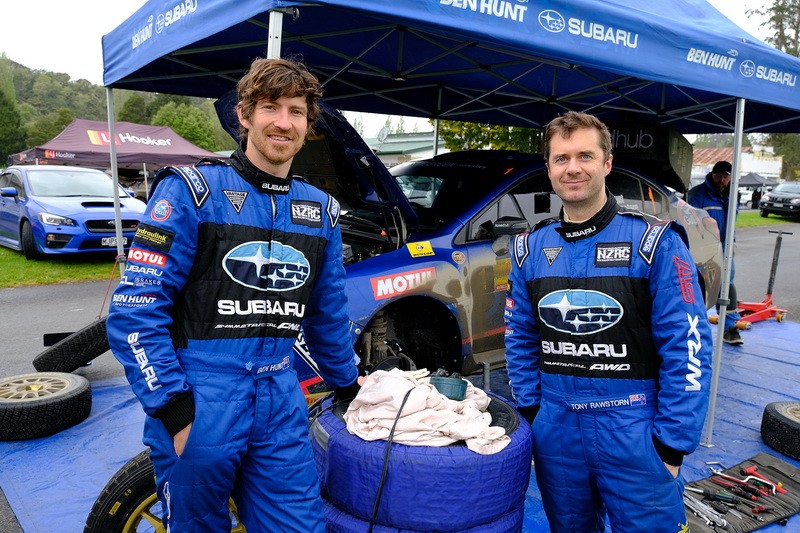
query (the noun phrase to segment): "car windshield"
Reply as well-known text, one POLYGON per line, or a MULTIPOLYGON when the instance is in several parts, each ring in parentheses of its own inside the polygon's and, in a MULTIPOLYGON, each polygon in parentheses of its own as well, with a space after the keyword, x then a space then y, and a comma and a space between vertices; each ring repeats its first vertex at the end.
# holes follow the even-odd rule
POLYGON ((56 197, 88 196, 109 198, 113 197, 113 181, 105 174, 85 171, 65 170, 28 171, 28 179, 32 194, 37 196, 56 197))
POLYGON ((428 219, 428 225, 440 226, 450 221, 466 208, 472 205, 498 185, 496 177, 505 173, 482 165, 442 163, 427 163, 392 169, 394 177, 403 192, 420 216, 423 223, 428 219))
POLYGON ((785 193, 800 194, 800 183, 783 183, 778 185, 777 185, 773 192, 778 193, 785 193))

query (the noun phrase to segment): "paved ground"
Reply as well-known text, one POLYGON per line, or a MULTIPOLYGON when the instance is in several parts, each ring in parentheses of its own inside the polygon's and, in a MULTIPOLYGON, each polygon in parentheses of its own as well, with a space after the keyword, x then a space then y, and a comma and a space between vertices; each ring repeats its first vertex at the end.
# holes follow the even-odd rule
MULTIPOLYGON (((0 368, 3 376, 33 372, 32 360, 43 349, 42 334, 78 330, 106 313, 109 285, 107 281, 11 289, 0 289, 0 368)), ((768 232, 781 230, 795 233, 784 235, 773 293, 776 304, 790 311, 786 319, 796 322, 800 321, 800 279, 794 271, 800 263, 800 224, 788 223, 777 226, 744 229, 737 232, 736 262, 736 281, 740 300, 757 302, 763 299, 767 288, 775 245, 776 234, 768 232)), ((121 376, 121 367, 109 352, 98 357, 90 366, 76 371, 92 381, 121 376)), ((0 532, 15 533, 22 531, 0 490, 0 532)), ((748 340, 746 331, 743 336, 747 344, 748 340)), ((747 346, 751 351, 755 346, 747 346)))

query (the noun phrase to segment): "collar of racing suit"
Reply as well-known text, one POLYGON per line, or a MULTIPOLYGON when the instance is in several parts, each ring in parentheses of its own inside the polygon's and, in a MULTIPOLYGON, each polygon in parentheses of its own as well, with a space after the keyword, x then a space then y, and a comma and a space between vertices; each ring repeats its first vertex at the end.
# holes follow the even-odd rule
POLYGON ((231 156, 229 161, 232 168, 246 180, 261 191, 267 193, 287 194, 290 190, 293 177, 291 171, 286 178, 281 178, 274 176, 259 169, 250 161, 245 154, 243 147, 240 145, 231 156))
POLYGON ((601 209, 588 220, 578 223, 565 222, 563 206, 560 215, 562 225, 554 229, 567 241, 571 242, 590 237, 607 226, 615 216, 618 210, 618 205, 616 199, 606 187, 607 201, 601 209))

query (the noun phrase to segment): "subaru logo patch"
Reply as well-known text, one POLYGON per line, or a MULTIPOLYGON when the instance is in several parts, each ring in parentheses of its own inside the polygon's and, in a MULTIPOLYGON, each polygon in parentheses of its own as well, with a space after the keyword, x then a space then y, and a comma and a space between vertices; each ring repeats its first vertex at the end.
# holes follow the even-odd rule
POLYGON ((590 290, 558 290, 548 294, 539 301, 538 306, 540 319, 548 326, 558 331, 576 335, 582 335, 600 332, 613 326, 623 317, 623 308, 617 300, 603 293, 590 290))
POLYGON ((262 291, 287 291, 297 289, 305 283, 310 274, 310 264, 303 254, 294 248, 275 241, 268 242, 262 241, 251 241, 237 246, 228 252, 223 259, 223 269, 236 283, 262 291))

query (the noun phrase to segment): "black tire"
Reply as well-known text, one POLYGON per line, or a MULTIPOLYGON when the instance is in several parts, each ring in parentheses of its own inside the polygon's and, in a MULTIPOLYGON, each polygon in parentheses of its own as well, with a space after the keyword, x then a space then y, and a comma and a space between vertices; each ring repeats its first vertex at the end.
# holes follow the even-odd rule
POLYGON ((76 425, 86 419, 90 415, 92 399, 90 382, 82 376, 66 373, 33 373, 0 378, 0 441, 14 441, 46 437, 76 425))
POLYGON ((790 401, 768 403, 762 416, 761 429, 761 435, 764 442, 773 449, 793 459, 800 460, 800 402, 790 401))
MULTIPOLYGON (((516 410, 494 395, 489 409, 495 424, 504 427, 512 442, 500 452, 490 455, 481 455, 471 451, 462 443, 442 447, 391 445, 388 473, 382 483, 387 441, 366 441, 349 433, 336 408, 325 410, 313 422, 310 431, 315 460, 320 477, 323 498, 342 511, 361 520, 370 521, 374 502, 384 483, 375 524, 406 530, 432 531, 441 529, 443 524, 452 531, 462 531, 499 520, 524 504, 526 491, 530 480, 532 437, 530 425, 520 422, 516 410)), ((331 401, 325 400, 323 407, 330 407, 331 401)))
MULTIPOLYGON (((131 533, 142 530, 163 533, 165 530, 161 521, 162 507, 157 497, 154 469, 149 456, 149 450, 144 450, 135 456, 119 469, 102 490, 87 516, 84 533, 131 533)), ((239 524, 232 528, 231 532, 244 533, 244 526, 239 524)), ((229 502, 230 509, 236 516, 234 503, 229 502)))
POLYGON ((760 216, 766 218, 768 217, 769 213, 770 212, 764 209, 760 209, 759 212, 760 216))
POLYGON ((20 231, 20 240, 23 256, 28 260, 39 260, 42 256, 37 247, 30 222, 29 223, 26 219, 22 224, 20 231))
POLYGON ((42 352, 34 358, 33 363, 34 368, 41 372, 71 372, 86 365, 90 361, 109 350, 106 328, 106 317, 103 317, 60 341, 42 352))
POLYGON ((132 532, 137 530, 137 525, 143 520, 156 529, 162 526, 160 518, 160 504, 156 496, 156 486, 153 467, 149 457, 149 450, 144 450, 135 456, 119 469, 102 490, 92 507, 86 521, 85 533, 110 533, 128 531, 132 532))

